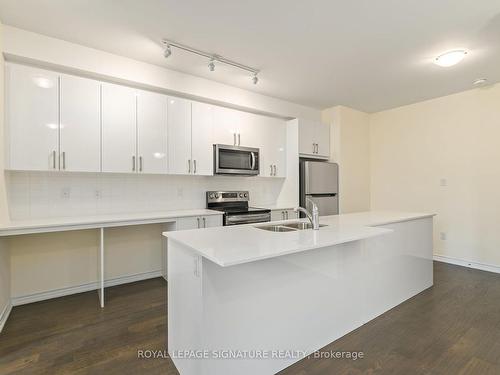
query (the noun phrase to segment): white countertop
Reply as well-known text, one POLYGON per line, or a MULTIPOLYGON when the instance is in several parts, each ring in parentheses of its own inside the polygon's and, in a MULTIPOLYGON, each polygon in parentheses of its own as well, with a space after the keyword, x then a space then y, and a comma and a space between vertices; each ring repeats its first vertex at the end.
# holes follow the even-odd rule
POLYGON ((218 211, 203 209, 196 209, 192 210, 183 210, 163 211, 105 215, 74 217, 51 218, 39 220, 12 221, 5 224, 0 224, 0 236, 6 236, 23 234, 51 232, 109 227, 146 224, 163 223, 171 221, 175 221, 175 218, 186 217, 216 215, 222 215, 222 212, 218 211))
MULTIPOLYGON (((164 232, 163 234, 170 239, 182 243, 198 253, 202 256, 223 267, 246 263, 269 258, 326 247, 386 234, 391 233, 391 229, 376 227, 383 225, 435 216, 433 214, 378 211, 320 217, 320 223, 328 225, 316 231, 312 230, 300 230, 289 232, 272 232, 256 228, 256 226, 269 225, 270 223, 253 224, 237 226, 208 228, 197 230, 195 236, 193 230, 174 232, 164 232)), ((277 221, 272 224, 298 221, 295 219, 286 221, 277 221)), ((299 221, 307 221, 306 218, 299 221)))

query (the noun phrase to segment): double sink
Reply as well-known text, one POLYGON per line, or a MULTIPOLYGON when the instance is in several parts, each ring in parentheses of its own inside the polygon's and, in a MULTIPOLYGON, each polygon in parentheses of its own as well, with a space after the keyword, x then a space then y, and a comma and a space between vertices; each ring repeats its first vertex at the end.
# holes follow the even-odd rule
MULTIPOLYGON (((311 229, 313 228, 311 223, 305 222, 291 222, 291 223, 271 225, 260 226, 256 226, 256 228, 263 230, 274 232, 288 232, 300 230, 304 230, 311 229)), ((321 224, 318 226, 323 227, 327 225, 321 224)))

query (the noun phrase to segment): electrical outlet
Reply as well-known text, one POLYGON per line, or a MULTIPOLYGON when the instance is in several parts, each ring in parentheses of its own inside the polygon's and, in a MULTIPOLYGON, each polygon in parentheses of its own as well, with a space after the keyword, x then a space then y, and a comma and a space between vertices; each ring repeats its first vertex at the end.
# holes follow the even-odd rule
POLYGON ((447 235, 446 232, 440 232, 440 240, 445 241, 447 239, 447 235))
POLYGON ((61 189, 61 198, 66 199, 70 198, 71 194, 71 188, 67 187, 65 187, 61 189))

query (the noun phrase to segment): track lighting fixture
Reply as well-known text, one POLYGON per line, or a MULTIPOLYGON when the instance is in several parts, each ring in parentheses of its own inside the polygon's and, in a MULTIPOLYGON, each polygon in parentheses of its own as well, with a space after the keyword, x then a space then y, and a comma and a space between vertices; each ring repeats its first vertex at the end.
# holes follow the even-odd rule
POLYGON ((171 48, 169 44, 168 45, 167 43, 166 48, 164 52, 164 57, 167 58, 172 54, 171 48))
POLYGON ((215 63, 213 58, 212 58, 209 63, 208 66, 209 69, 212 73, 215 69, 215 63))
POLYGON ((208 67, 210 71, 215 71, 215 62, 228 65, 248 72, 252 74, 252 83, 256 85, 259 81, 259 78, 257 77, 259 70, 249 66, 242 64, 219 55, 202 51, 167 39, 163 39, 162 43, 165 47, 164 53, 164 57, 167 58, 172 54, 171 48, 174 47, 181 50, 200 56, 204 57, 209 59, 208 67))

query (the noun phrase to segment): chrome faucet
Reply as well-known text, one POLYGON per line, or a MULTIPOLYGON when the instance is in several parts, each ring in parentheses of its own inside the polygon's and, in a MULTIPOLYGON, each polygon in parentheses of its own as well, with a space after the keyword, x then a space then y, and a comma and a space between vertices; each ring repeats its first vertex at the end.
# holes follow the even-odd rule
POLYGON ((296 212, 300 211, 304 213, 307 217, 311 223, 313 230, 319 230, 319 210, 317 206, 311 199, 307 198, 306 199, 312 206, 312 213, 311 213, 306 209, 301 207, 297 207, 293 210, 296 212))

